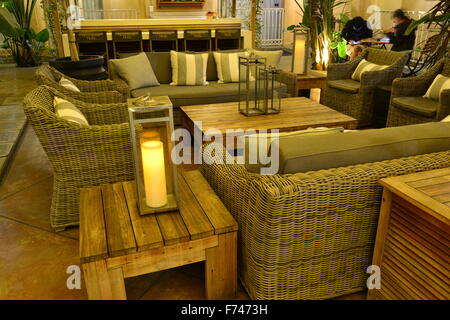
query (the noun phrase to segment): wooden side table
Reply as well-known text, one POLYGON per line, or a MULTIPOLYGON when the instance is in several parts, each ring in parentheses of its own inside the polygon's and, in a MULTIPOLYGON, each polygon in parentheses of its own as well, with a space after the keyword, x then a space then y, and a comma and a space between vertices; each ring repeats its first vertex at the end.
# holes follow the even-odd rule
POLYGON ((373 259, 373 265, 379 266, 381 270, 381 289, 371 289, 368 293, 368 299, 450 299, 449 284, 450 256, 450 168, 443 169, 383 179, 379 182, 384 186, 384 190, 373 259))
MULTIPOLYGON (((310 95, 310 90, 317 88, 321 90, 320 98, 326 86, 326 74, 321 72, 312 70, 308 70, 308 73, 304 75, 297 75, 297 84, 296 91, 299 96, 306 96, 305 92, 308 92, 310 95)), ((323 99, 321 97, 319 102, 323 99)), ((310 98, 309 94, 307 97, 310 98)))
POLYGON ((133 181, 82 189, 80 203, 80 255, 89 299, 126 299, 124 278, 155 272, 205 260, 206 293, 207 299, 230 299, 235 298, 237 287, 237 265, 236 260, 238 227, 236 222, 198 170, 179 174, 180 199, 180 211, 143 216, 138 214, 136 186, 133 181))

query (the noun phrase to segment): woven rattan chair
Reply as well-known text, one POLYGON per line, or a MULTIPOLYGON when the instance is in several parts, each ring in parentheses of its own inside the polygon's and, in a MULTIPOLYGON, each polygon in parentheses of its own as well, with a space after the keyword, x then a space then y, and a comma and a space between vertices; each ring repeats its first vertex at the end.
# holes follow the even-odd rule
MULTIPOLYGON (((371 264, 382 194, 382 188, 378 180, 386 177, 436 169, 450 166, 450 151, 446 151, 397 159, 304 173, 277 175, 261 175, 248 172, 243 164, 205 164, 216 162, 210 158, 201 166, 201 172, 239 224, 238 241, 239 278, 252 299, 326 299, 365 290, 368 276, 366 270, 371 264)), ((228 163, 234 163, 231 158, 228 163)))
POLYGON ((395 78, 401 77, 403 68, 408 59, 408 55, 403 53, 390 51, 379 49, 370 48, 364 50, 362 54, 355 59, 349 62, 338 64, 330 64, 328 68, 327 77, 327 85, 323 97, 323 104, 358 120, 358 125, 362 127, 370 125, 373 119, 374 105, 374 93, 377 86, 382 85, 391 85, 395 78), (363 73, 360 82, 351 79, 352 75, 359 63, 363 58, 373 63, 391 66, 383 70, 367 72, 363 73))
POLYGON ((54 179, 53 196, 50 217, 51 226, 58 231, 70 226, 79 224, 79 188, 130 180, 133 179, 133 165, 127 107, 125 103, 115 104, 90 104, 78 101, 59 93, 51 87, 41 86, 32 91, 25 97, 24 108, 27 117, 38 137, 52 165, 54 173, 54 179), (79 108, 87 119, 90 125, 89 127, 82 127, 59 118, 54 114, 53 101, 55 96, 69 100, 79 108))
POLYGON ((441 93, 439 101, 431 100, 423 97, 435 78, 439 73, 450 78, 450 59, 443 59, 428 71, 416 77, 408 78, 396 79, 393 83, 392 93, 387 122, 387 127, 398 126, 435 121, 440 121, 450 113, 450 89, 445 90, 441 93))
POLYGON ((119 83, 117 83, 111 80, 99 80, 91 81, 74 79, 65 75, 49 65, 43 65, 37 69, 35 76, 36 80, 39 85, 45 85, 56 89, 66 96, 82 101, 94 103, 108 103, 125 102, 129 95, 128 86, 124 87, 119 83), (59 85, 59 80, 63 77, 71 81, 79 88, 81 92, 76 92, 66 89, 59 85))

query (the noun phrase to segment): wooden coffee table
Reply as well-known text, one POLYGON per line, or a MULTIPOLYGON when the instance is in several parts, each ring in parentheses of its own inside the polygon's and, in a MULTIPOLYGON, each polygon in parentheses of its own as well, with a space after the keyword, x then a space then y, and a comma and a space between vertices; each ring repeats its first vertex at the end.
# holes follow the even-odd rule
POLYGON ((237 223, 208 184, 199 171, 184 171, 179 174, 180 201, 178 211, 143 216, 139 215, 137 205, 135 183, 131 181, 82 189, 80 196, 80 257, 89 299, 126 299, 124 278, 133 277, 144 274, 163 270, 201 261, 205 261, 206 295, 207 299, 235 299, 237 284, 237 223))
POLYGON ((357 120, 311 100, 303 97, 290 98, 283 99, 280 114, 247 117, 241 114, 238 110, 238 102, 204 105, 200 105, 181 107, 182 113, 182 125, 192 133, 194 132, 194 122, 201 121, 202 125, 201 130, 203 134, 210 129, 218 129, 224 134, 227 129, 241 129, 245 130, 254 129, 255 131, 277 129, 281 132, 289 132, 306 129, 312 127, 342 127, 346 129, 356 129, 357 125, 357 120))

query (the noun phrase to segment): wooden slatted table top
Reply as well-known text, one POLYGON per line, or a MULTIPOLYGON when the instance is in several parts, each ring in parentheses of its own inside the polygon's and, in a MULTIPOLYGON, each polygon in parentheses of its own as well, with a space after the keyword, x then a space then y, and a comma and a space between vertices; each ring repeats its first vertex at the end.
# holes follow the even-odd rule
POLYGON ((185 171, 179 175, 180 203, 180 211, 141 216, 138 211, 135 181, 125 182, 82 189, 80 196, 80 255, 82 264, 108 258, 180 243, 238 230, 237 223, 203 177, 199 171, 185 171))
POLYGON ((278 129, 282 132, 286 132, 306 129, 312 127, 343 127, 347 129, 355 129, 357 125, 357 120, 304 97, 291 98, 283 99, 280 114, 264 115, 249 117, 241 114, 238 110, 238 102, 191 106, 181 107, 181 109, 191 122, 202 121, 202 132, 204 133, 209 129, 218 129, 224 132, 228 129, 242 129, 246 130, 250 129, 261 130, 278 129))
POLYGON ((407 200, 444 223, 450 224, 450 167, 443 169, 417 173, 403 176, 386 178, 379 181, 383 186, 396 194, 407 200))

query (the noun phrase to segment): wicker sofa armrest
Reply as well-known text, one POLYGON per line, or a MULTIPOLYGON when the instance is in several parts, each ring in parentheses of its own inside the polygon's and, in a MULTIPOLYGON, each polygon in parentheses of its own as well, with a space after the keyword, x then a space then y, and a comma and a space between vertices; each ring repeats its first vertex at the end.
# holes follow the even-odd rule
POLYGON ((423 96, 426 92, 432 83, 435 78, 441 70, 443 65, 443 60, 429 70, 425 72, 418 76, 409 78, 399 78, 394 80, 392 88, 391 98, 399 97, 418 96, 423 96))
POLYGON ((353 73, 357 67, 360 62, 365 56, 366 55, 362 54, 361 55, 354 59, 348 62, 342 63, 333 63, 328 66, 327 73, 327 81, 340 80, 350 79, 353 73))
POLYGON ((113 81, 108 79, 106 80, 92 80, 94 81, 82 80, 76 79, 65 76, 65 77, 71 81, 83 92, 95 92, 108 91, 112 91, 116 90, 116 85, 113 81))
POLYGON ((68 97, 72 97, 73 99, 78 100, 89 103, 100 104, 104 104, 121 103, 123 100, 123 96, 117 91, 90 92, 74 92, 69 90, 57 88, 62 94, 68 97))
POLYGON ((280 73, 280 82, 286 85, 287 85, 287 92, 291 97, 295 97, 299 94, 296 92, 297 82, 297 74, 293 72, 282 70, 280 73))
POLYGON ((131 91, 126 81, 119 77, 115 77, 110 81, 113 81, 117 89, 116 90, 120 92, 122 95, 125 103, 126 99, 127 99, 131 97, 131 91))
MULTIPOLYGON (((64 152, 62 152, 59 146, 55 145, 55 150, 47 148, 47 152, 56 172, 66 172, 68 177, 76 171, 86 177, 85 185, 91 184, 90 179, 92 179, 92 184, 99 184, 99 176, 115 181, 128 180, 132 177, 133 168, 132 150, 129 126, 127 123, 97 126, 81 127, 67 123, 58 125, 59 129, 53 133, 59 133, 59 137, 54 137, 54 143, 59 143, 64 146, 64 152), (76 167, 80 164, 84 164, 82 168, 76 167), (119 179, 122 175, 123 179, 119 179)), ((109 183, 107 180, 102 183, 109 183)))
POLYGON ((439 107, 437 111, 437 120, 441 120, 443 119, 450 114, 450 89, 446 89, 441 92, 440 96, 439 107))

